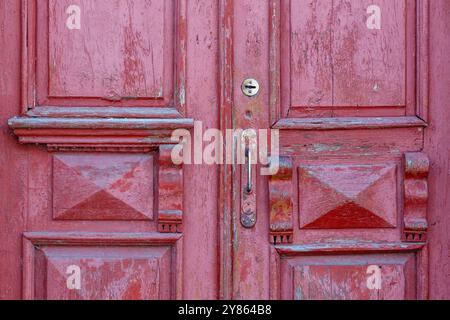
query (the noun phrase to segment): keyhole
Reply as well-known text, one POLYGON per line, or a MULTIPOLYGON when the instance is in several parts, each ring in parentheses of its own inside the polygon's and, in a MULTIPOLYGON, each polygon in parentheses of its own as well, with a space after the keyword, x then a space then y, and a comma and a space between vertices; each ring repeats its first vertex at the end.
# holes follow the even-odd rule
POLYGON ((254 79, 245 79, 242 85, 242 91, 244 94, 245 95, 249 97, 252 97, 258 94, 259 90, 260 87, 258 82, 254 79))

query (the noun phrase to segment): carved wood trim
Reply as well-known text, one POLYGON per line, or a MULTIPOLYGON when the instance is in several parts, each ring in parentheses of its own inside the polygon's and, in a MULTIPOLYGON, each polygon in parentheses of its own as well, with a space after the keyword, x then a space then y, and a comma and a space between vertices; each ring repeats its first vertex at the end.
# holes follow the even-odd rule
POLYGON ((193 119, 152 119, 132 118, 128 119, 110 118, 43 118, 17 117, 9 120, 8 123, 18 137, 20 143, 43 144, 54 148, 58 146, 63 147, 92 147, 92 148, 109 146, 118 147, 155 146, 165 144, 174 143, 171 139, 172 131, 176 129, 188 129, 193 127, 193 119))
POLYGON ((292 157, 280 156, 279 161, 279 169, 278 173, 269 177, 269 199, 270 221, 270 242, 274 244, 281 243, 293 243, 293 189, 292 185, 293 169, 292 157))
POLYGON ((422 242, 426 241, 426 235, 428 227, 427 218, 428 186, 427 180, 429 171, 429 158, 423 153, 406 153, 404 157, 405 174, 404 189, 404 195, 403 240, 407 242, 422 242))
POLYGON ((158 192, 158 231, 164 233, 181 233, 183 225, 183 174, 182 165, 174 164, 171 157, 171 153, 173 149, 174 145, 164 145, 159 148, 159 159, 158 192))

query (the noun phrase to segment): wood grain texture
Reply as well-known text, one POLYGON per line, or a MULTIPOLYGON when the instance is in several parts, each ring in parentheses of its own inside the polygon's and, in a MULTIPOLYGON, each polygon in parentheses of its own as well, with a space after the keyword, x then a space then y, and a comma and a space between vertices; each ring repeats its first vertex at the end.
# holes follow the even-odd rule
POLYGON ((429 190, 429 208, 428 212, 429 226, 428 236, 430 265, 429 270, 430 277, 429 288, 431 299, 450 299, 450 221, 448 213, 450 209, 450 180, 449 171, 450 165, 448 147, 450 132, 450 111, 448 107, 450 100, 450 91, 448 90, 450 82, 450 70, 447 66, 449 62, 450 40, 447 33, 443 31, 450 18, 450 3, 445 0, 430 1, 430 31, 429 38, 431 50, 430 55, 430 65, 431 71, 428 85, 430 92, 429 118, 430 126, 426 133, 425 150, 430 159, 429 190))
MULTIPOLYGON (((234 185, 233 168, 228 165, 220 165, 219 172, 219 191, 218 206, 219 214, 218 229, 220 234, 218 239, 220 252, 218 253, 219 273, 219 299, 231 299, 233 296, 233 250, 232 242, 233 236, 233 210, 235 198, 233 194, 234 185)), ((219 32, 218 36, 219 44, 219 91, 220 99, 219 126, 221 131, 234 127, 233 104, 233 89, 232 84, 235 78, 233 73, 234 43, 233 35, 234 33, 234 20, 233 16, 234 0, 220 0, 218 9, 219 13, 219 32)), ((223 147, 223 153, 226 154, 227 150, 232 150, 233 147, 225 143, 223 147)))
MULTIPOLYGON (((231 6, 230 18, 232 25, 232 60, 229 60, 232 76, 233 81, 228 84, 232 89, 232 109, 230 113, 232 128, 253 129, 267 129, 270 120, 269 105, 270 75, 269 64, 270 57, 269 46, 269 1, 264 0, 255 5, 255 1, 250 0, 228 1, 231 6), (249 98, 241 94, 241 85, 245 78, 256 78, 260 85, 260 92, 256 97, 249 98)), ((241 179, 239 165, 232 168, 233 189, 229 190, 234 198, 232 206, 232 234, 231 241, 233 262, 232 266, 233 274, 232 299, 267 299, 269 295, 269 266, 268 262, 269 252, 268 230, 270 230, 269 223, 268 189, 267 178, 260 174, 259 166, 254 166, 256 173, 255 185, 257 209, 257 221, 254 227, 250 229, 242 227, 239 219, 239 215, 242 209, 239 204, 240 193, 244 190, 247 180, 241 179)))
MULTIPOLYGON (((189 262, 185 263, 183 273, 183 283, 184 297, 192 299, 215 299, 219 297, 219 241, 222 237, 218 230, 220 217, 218 204, 219 190, 224 185, 219 183, 219 173, 217 167, 205 165, 190 166, 186 165, 183 169, 185 184, 184 204, 185 208, 183 219, 184 228, 183 233, 183 246, 187 253, 184 258, 188 257, 189 262)), ((220 128, 219 121, 219 114, 221 110, 220 98, 219 47, 219 1, 197 0, 193 1, 186 1, 186 40, 184 45, 186 49, 186 101, 186 116, 203 122, 203 128, 220 128)))
POLYGON ((27 176, 29 161, 28 148, 17 145, 17 141, 11 134, 7 126, 7 120, 21 112, 20 103, 21 62, 20 50, 21 34, 20 23, 21 19, 20 2, 15 0, 0 1, 0 61, 0 147, 1 151, 0 156, 0 250, 2 257, 0 264, 0 299, 21 299, 21 265, 22 261, 21 254, 22 243, 20 234, 27 227, 28 215, 28 194, 27 190, 29 183, 27 176))

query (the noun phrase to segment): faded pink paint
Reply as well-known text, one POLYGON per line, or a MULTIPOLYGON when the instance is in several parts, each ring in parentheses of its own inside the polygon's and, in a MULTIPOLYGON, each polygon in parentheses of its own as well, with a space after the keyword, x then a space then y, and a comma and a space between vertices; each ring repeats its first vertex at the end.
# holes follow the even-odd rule
POLYGON ((156 0, 152 1, 113 1, 105 0, 95 1, 85 0, 77 2, 81 12, 81 29, 69 31, 65 24, 69 16, 65 10, 73 3, 69 0, 50 0, 48 17, 49 25, 49 96, 66 98, 71 97, 100 98, 111 100, 146 98, 163 98, 164 92, 171 88, 165 88, 173 78, 170 67, 173 55, 169 54, 173 37, 171 26, 173 1, 156 0), (168 74, 164 74, 164 69, 168 69, 168 74))

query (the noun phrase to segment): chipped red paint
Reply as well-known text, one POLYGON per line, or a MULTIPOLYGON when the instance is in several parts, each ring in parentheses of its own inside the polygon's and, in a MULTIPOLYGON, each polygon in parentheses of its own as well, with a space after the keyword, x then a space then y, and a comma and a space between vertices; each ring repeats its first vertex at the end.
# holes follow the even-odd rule
POLYGON ((405 170, 404 205, 404 225, 403 236, 405 241, 409 242, 422 241, 426 241, 426 234, 428 227, 427 216, 428 192, 429 158, 423 153, 406 153, 404 161, 405 170))
POLYGON ((292 184, 293 170, 293 166, 292 159, 288 157, 280 157, 280 167, 278 173, 269 177, 269 197, 270 219, 270 242, 274 244, 293 243, 293 188, 292 184))
POLYGON ((365 164, 351 165, 339 165, 299 166, 299 219, 301 228, 322 229, 386 228, 395 228, 397 224, 397 174, 397 168, 395 164, 369 165, 365 164))
MULTIPOLYGON (((234 232, 233 225, 234 202, 236 201, 236 196, 233 191, 235 187, 235 180, 234 173, 237 168, 227 165, 220 165, 218 188, 219 186, 218 211, 219 218, 218 223, 219 238, 218 243, 217 261, 218 265, 219 298, 228 300, 233 298, 232 286, 233 280, 233 236, 234 232)), ((234 0, 219 0, 219 46, 220 50, 219 59, 219 80, 217 84, 220 96, 219 107, 219 125, 222 132, 227 129, 234 128, 233 95, 233 84, 234 80, 233 71, 233 20, 234 0)), ((227 140, 223 147, 223 154, 227 154, 227 150, 232 150, 233 146, 227 145, 227 140)))
MULTIPOLYGON (((202 0, 106 1, 80 0, 81 30, 66 29, 68 0, 4 0, 0 2, 0 129, 0 250, 4 256, 0 263, 0 299, 417 299, 450 298, 448 192, 449 91, 450 71, 447 64, 450 41, 444 31, 450 18, 450 5, 447 0, 378 0, 382 13, 381 30, 366 27, 368 0, 257 0, 202 0), (280 129, 280 171, 270 178, 259 174, 260 165, 254 167, 252 194, 245 194, 246 169, 238 165, 206 166, 174 165, 170 159, 173 129, 192 129, 195 119, 203 122, 204 128, 280 129), (77 292, 67 287, 67 268, 77 264, 83 275, 83 287, 77 292), (256 78, 262 90, 252 99, 241 95, 241 83, 246 78, 256 78), (368 269, 375 266, 380 268, 383 286, 375 291, 367 285, 368 269), (241 215, 250 206, 256 222, 242 226, 241 215)), ((224 155, 234 147, 224 144, 224 155)))
POLYGON ((183 229, 182 221, 183 215, 183 175, 182 166, 173 164, 171 156, 173 145, 164 145, 159 148, 158 189, 158 231, 165 233, 180 233, 183 229))
POLYGON ((85 152, 79 153, 57 153, 53 155, 53 191, 53 216, 55 220, 153 220, 153 195, 154 163, 152 154, 140 154, 110 153, 106 154, 85 152))

